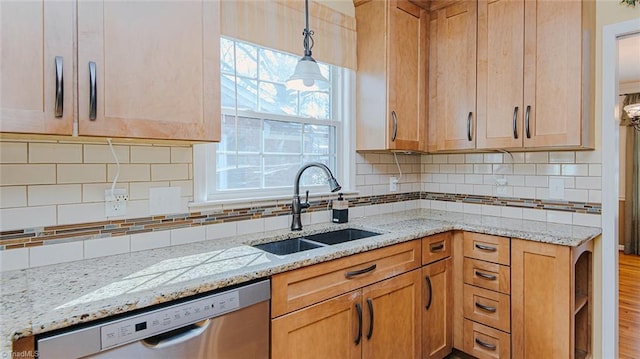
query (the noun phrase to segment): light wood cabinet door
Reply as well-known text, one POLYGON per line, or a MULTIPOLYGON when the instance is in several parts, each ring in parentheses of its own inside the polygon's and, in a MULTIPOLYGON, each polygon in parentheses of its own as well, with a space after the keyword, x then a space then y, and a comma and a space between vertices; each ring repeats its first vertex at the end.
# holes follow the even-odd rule
POLYGON ((422 358, 429 359, 440 359, 445 357, 451 353, 453 345, 453 303, 452 282, 453 278, 452 263, 452 259, 448 258, 431 264, 422 268, 423 286, 423 301, 421 306, 422 314, 422 358))
POLYGON ((78 21, 78 69, 79 131, 81 135, 210 141, 220 140, 219 55, 219 1, 107 1, 79 0, 77 5, 78 21), (90 63, 96 64, 93 71, 90 63))
POLYGON ((438 150, 456 150, 473 149, 476 145, 475 131, 476 113, 476 45, 477 1, 464 1, 453 4, 437 11, 437 37, 429 39, 437 42, 437 64, 436 75, 438 100, 436 104, 429 104, 438 106, 436 118, 438 139, 438 150))
POLYGON ((512 260, 511 269, 512 278, 511 282, 512 336, 512 354, 514 358, 573 358, 571 347, 573 341, 571 328, 572 324, 572 287, 571 283, 572 259, 569 247, 529 241, 513 239, 511 245, 512 260))
POLYGON ((73 50, 74 3, 70 1, 1 1, 0 6, 0 93, 0 132, 7 132, 72 135, 74 113, 73 100, 74 71, 73 66, 74 57, 73 50))
POLYGON ((319 303, 272 320, 271 333, 271 357, 275 359, 301 358, 318 359, 361 359, 361 336, 360 343, 356 344, 358 334, 359 324, 358 305, 362 314, 361 289, 319 303))
POLYGON ((362 358, 420 358, 421 346, 421 304, 421 271, 418 269, 369 286, 362 289, 362 300, 364 309, 362 358))
POLYGON ((524 113, 523 102, 524 40, 524 0, 479 0, 478 4, 477 75, 478 86, 477 101, 477 149, 513 148, 522 146, 523 121, 524 113))

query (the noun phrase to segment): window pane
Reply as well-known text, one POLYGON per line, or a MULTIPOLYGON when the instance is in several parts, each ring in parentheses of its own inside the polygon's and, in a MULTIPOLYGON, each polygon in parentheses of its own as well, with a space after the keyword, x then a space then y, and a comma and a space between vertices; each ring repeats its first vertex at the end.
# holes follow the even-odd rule
POLYGON ((321 74, 331 82, 330 69, 329 65, 318 63, 320 70, 321 74))
POLYGON ((234 42, 224 38, 220 38, 221 56, 221 71, 224 73, 234 74, 235 70, 234 69, 234 42))
POLYGON ((274 114, 297 115, 297 91, 287 89, 285 85, 264 82, 260 82, 260 111, 274 114))
POLYGON ((265 188, 283 187, 292 187, 296 172, 300 166, 300 155, 264 155, 264 168, 265 188))
POLYGON ((260 49, 260 71, 259 78, 262 80, 267 80, 273 82, 284 83, 293 73, 298 60, 297 57, 279 52, 266 49, 260 49))
POLYGON ((257 111, 257 81, 241 77, 237 77, 237 102, 238 110, 248 110, 257 111))
POLYGON ((330 95, 326 92, 300 92, 300 116, 319 119, 329 119, 331 111, 330 106, 330 95))
POLYGON ((238 75, 253 78, 257 78, 257 49, 254 45, 238 42, 236 44, 236 70, 238 75))
POLYGON ((302 150, 302 124, 289 122, 265 120, 264 123, 264 152, 269 153, 279 153, 300 154, 302 150))
POLYGON ((260 157, 256 155, 235 155, 217 154, 217 166, 216 171, 217 175, 216 190, 244 189, 257 188, 261 188, 261 178, 262 176, 260 162, 260 157))
POLYGON ((333 128, 329 126, 313 125, 304 125, 304 135, 303 139, 304 147, 304 154, 329 154, 333 149, 331 138, 333 133, 333 128))
MULTIPOLYGON (((327 187, 323 187, 322 191, 328 191, 328 182, 328 178, 324 171, 319 168, 315 167, 311 167, 305 171, 301 179, 301 185, 306 186, 314 185, 318 185, 327 186, 327 187)), ((335 170, 330 163, 330 156, 303 156, 303 164, 311 162, 319 162, 324 164, 328 166, 335 175, 335 170)))
POLYGON ((228 108, 235 108, 235 97, 236 99, 235 90, 235 76, 223 74, 221 77, 221 106, 228 108))
POLYGON ((225 115, 222 116, 221 135, 221 140, 217 146, 218 151, 236 151, 236 135, 235 116, 225 115))
POLYGON ((238 134, 238 152, 261 152, 262 125, 262 120, 254 118, 238 117, 238 134))

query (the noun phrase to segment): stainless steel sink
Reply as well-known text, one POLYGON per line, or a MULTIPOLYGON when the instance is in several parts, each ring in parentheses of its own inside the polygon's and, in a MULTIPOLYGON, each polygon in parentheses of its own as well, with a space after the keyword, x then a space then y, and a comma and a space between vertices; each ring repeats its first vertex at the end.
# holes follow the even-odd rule
POLYGON ((253 245, 253 247, 257 248, 276 255, 285 255, 341 243, 374 236, 379 235, 378 233, 357 229, 348 228, 340 230, 293 238, 285 240, 261 244, 253 245))

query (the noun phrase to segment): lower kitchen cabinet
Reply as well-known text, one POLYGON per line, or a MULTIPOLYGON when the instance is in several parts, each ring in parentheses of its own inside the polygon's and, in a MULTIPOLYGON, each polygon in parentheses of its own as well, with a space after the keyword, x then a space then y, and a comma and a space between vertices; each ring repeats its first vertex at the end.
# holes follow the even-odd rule
POLYGON ((453 277, 452 272, 452 258, 448 258, 428 265, 422 268, 422 277, 424 278, 423 305, 421 306, 422 314, 422 328, 423 332, 422 345, 422 358, 427 359, 440 359, 445 357, 452 351, 453 343, 453 307, 452 284, 453 277))
POLYGON ((319 358, 419 358, 421 347, 420 319, 421 277, 420 270, 415 270, 321 302, 276 318, 272 320, 272 358, 319 358))

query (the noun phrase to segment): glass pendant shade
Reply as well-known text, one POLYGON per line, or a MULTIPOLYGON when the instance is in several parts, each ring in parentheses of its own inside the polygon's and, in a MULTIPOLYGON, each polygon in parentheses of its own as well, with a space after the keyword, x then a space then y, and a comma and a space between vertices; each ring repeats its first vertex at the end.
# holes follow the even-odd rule
POLYGON ((286 86, 290 89, 301 91, 307 91, 322 90, 329 87, 329 82, 321 73, 318 65, 314 59, 310 56, 305 56, 300 59, 296 66, 295 71, 287 81, 286 86))

